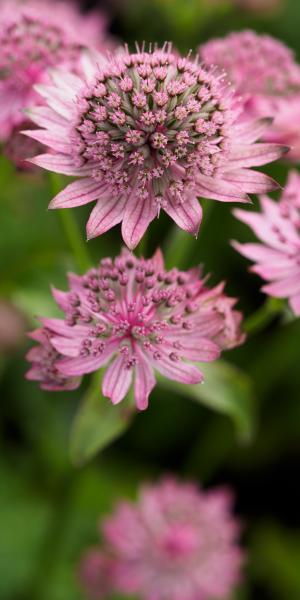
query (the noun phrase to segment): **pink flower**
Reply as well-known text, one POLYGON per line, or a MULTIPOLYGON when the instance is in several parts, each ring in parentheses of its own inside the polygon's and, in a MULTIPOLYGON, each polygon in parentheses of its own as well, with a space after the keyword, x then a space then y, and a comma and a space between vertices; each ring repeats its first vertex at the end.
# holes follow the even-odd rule
POLYGON ((264 195, 261 199, 262 213, 256 213, 239 210, 233 211, 236 217, 251 227, 257 237, 261 240, 261 244, 255 243, 240 244, 236 242, 232 244, 242 254, 257 263, 250 269, 269 282, 261 289, 268 295, 280 298, 288 298, 290 306, 296 315, 300 316, 300 175, 294 170, 289 176, 287 184, 282 194, 280 201, 276 202, 264 195))
POLYGON ((32 364, 31 369, 27 372, 26 377, 29 380, 39 381, 41 389, 49 391, 59 391, 76 389, 80 385, 81 378, 77 377, 67 378, 61 375, 61 374, 56 367, 56 361, 62 357, 51 344, 51 336, 53 332, 46 328, 35 329, 29 336, 34 340, 37 341, 39 345, 30 349, 26 357, 32 364))
POLYGON ((113 584, 112 580, 113 560, 107 555, 95 547, 87 551, 83 556, 81 560, 79 572, 79 580, 87 596, 91 600, 107 600, 113 584))
POLYGON ((123 501, 116 509, 114 514, 103 523, 104 541, 104 550, 112 559, 112 582, 115 589, 124 594, 133 594, 142 600, 195 600, 228 599, 239 580, 243 557, 237 542, 239 531, 239 524, 232 515, 232 497, 228 491, 222 489, 206 492, 199 489, 193 483, 181 483, 168 477, 155 485, 142 488, 137 503, 123 501))
POLYGON ((292 147, 288 157, 296 160, 300 160, 300 111, 299 107, 300 99, 300 67, 295 60, 294 53, 280 41, 267 35, 262 35, 248 30, 236 33, 232 33, 222 39, 214 39, 199 47, 199 53, 202 59, 209 64, 213 64, 225 70, 236 89, 236 95, 243 95, 245 115, 252 118, 274 117, 274 121, 271 126, 264 134, 264 141, 283 143, 292 147))
MULTIPOLYGON (((221 349, 231 348, 243 340, 239 325, 242 316, 231 308, 236 302, 223 294, 223 284, 209 291, 205 286, 205 280, 201 279, 199 268, 183 272, 174 269, 166 272, 160 250, 149 260, 135 258, 127 249, 122 254, 113 260, 109 258, 103 259, 97 269, 92 269, 83 276, 69 275, 70 292, 53 291, 54 298, 65 314, 64 320, 54 319, 41 319, 43 326, 47 328, 50 348, 55 349, 60 356, 51 355, 50 368, 68 380, 96 371, 101 367, 108 364, 102 383, 103 394, 116 404, 124 399, 133 381, 136 405, 141 410, 147 408, 149 395, 155 384, 154 370, 173 380, 188 384, 200 383, 203 379, 202 372, 189 361, 212 361, 218 358, 221 349)), ((36 348, 30 357, 39 362, 40 351, 45 349, 36 348)), ((45 358, 41 356, 40 362, 43 368, 45 358)))
POLYGON ((47 111, 34 110, 30 116, 36 124, 45 128, 30 135, 52 148, 54 155, 44 154, 35 158, 34 163, 49 170, 82 178, 71 184, 53 199, 49 208, 64 208, 78 206, 97 200, 87 224, 88 239, 100 235, 121 221, 123 239, 129 248, 135 248, 150 223, 163 208, 183 230, 196 234, 203 214, 196 196, 202 196, 217 200, 248 202, 248 193, 264 192, 276 188, 275 182, 262 173, 251 171, 250 167, 263 165, 278 158, 284 150, 279 145, 254 143, 266 129, 268 122, 237 123, 239 108, 228 87, 214 70, 209 70, 186 58, 180 58, 168 48, 150 53, 144 52, 116 54, 108 62, 91 66, 90 61, 86 72, 87 82, 75 76, 67 81, 55 73, 53 86, 39 88, 49 105, 47 111))
POLYGON ((75 5, 58 0, 30 0, 22 2, 18 0, 3 0, 0 6, 0 20, 1 24, 0 41, 0 139, 4 140, 8 138, 12 130, 24 120, 24 109, 40 101, 40 96, 33 90, 33 85, 44 80, 46 71, 49 67, 61 66, 77 72, 80 53, 84 46, 96 46, 100 49, 104 47, 106 21, 102 14, 93 13, 93 18, 81 15, 75 5))
POLYGON ((12 129, 9 137, 3 146, 3 153, 15 166, 19 171, 37 171, 38 168, 29 162, 28 158, 34 157, 36 153, 42 151, 43 147, 39 142, 23 134, 20 129, 24 132, 27 128, 31 130, 35 128, 34 127, 31 122, 25 121, 22 124, 12 129))

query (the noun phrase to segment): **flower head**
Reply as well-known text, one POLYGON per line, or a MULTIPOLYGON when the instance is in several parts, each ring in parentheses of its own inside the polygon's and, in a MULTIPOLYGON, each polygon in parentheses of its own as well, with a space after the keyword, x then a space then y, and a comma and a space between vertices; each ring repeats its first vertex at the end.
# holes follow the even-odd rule
POLYGON ((282 148, 276 145, 254 144, 268 125, 267 121, 256 123, 237 123, 239 112, 236 100, 219 74, 185 58, 180 58, 167 47, 153 52, 144 52, 116 54, 104 64, 89 67, 88 82, 73 78, 72 85, 65 86, 57 74, 53 86, 39 89, 50 105, 46 115, 33 110, 31 117, 35 123, 47 129, 32 133, 32 137, 47 144, 55 153, 36 156, 35 163, 49 170, 84 178, 71 184, 52 201, 50 208, 63 208, 80 205, 97 200, 87 225, 88 239, 100 235, 121 221, 123 238, 128 247, 135 248, 149 224, 163 208, 181 228, 196 234, 200 225, 202 212, 196 196, 202 196, 223 201, 248 201, 247 193, 255 193, 274 189, 274 182, 264 174, 251 171, 249 167, 265 164, 281 156, 282 148))
POLYGON ((269 282, 261 289, 268 295, 280 298, 288 298, 291 307, 296 315, 300 316, 300 175, 295 171, 290 173, 287 184, 282 194, 280 201, 276 202, 265 196, 261 198, 262 213, 256 213, 239 210, 234 211, 236 217, 251 227, 251 228, 262 243, 254 243, 240 244, 234 241, 233 246, 242 254, 257 263, 250 269, 269 282))
MULTIPOLYGON (((148 404, 148 397, 155 384, 154 370, 169 378, 187 384, 200 383, 203 378, 201 371, 189 361, 212 361, 218 358, 221 349, 232 348, 244 339, 239 329, 240 313, 231 309, 235 301, 223 295, 223 286, 218 286, 212 290, 207 289, 198 269, 182 272, 175 269, 166 272, 159 250, 150 260, 136 258, 125 249, 122 254, 113 260, 109 258, 103 259, 97 269, 92 269, 83 276, 69 275, 70 292, 53 291, 54 298, 65 314, 64 320, 54 319, 41 319, 43 326, 47 328, 51 349, 55 349, 60 356, 51 354, 50 368, 67 380, 92 372, 109 363, 102 382, 103 394, 111 399, 113 403, 118 403, 125 397, 134 378, 135 401, 139 409, 145 409, 148 404)), ((38 362, 40 351, 45 349, 43 344, 29 357, 38 362)), ((44 355, 39 362, 44 366, 44 355)))
POLYGON ((268 35, 260 35, 253 31, 245 31, 232 33, 222 39, 213 39, 200 47, 199 52, 201 58, 209 64, 213 64, 225 70, 229 78, 236 88, 236 93, 243 96, 245 113, 249 116, 260 118, 268 116, 274 118, 272 125, 264 134, 264 140, 287 144, 291 146, 290 158, 300 159, 300 137, 299 133, 300 115, 299 105, 300 97, 300 67, 296 62, 293 52, 280 41, 268 35))
POLYGON ((45 79, 46 72, 49 67, 62 66, 72 71, 78 71, 79 56, 84 46, 96 46, 100 49, 104 44, 105 18, 100 14, 94 14, 93 19, 81 15, 75 6, 59 0, 30 0, 22 2, 18 0, 4 0, 0 6, 1 31, 0 36, 0 139, 4 140, 8 138, 12 129, 24 120, 23 110, 41 99, 33 89, 33 85, 45 79))
POLYGON ((122 502, 116 509, 114 514, 103 523, 104 541, 104 550, 113 560, 112 576, 112 587, 124 594, 135 595, 142 600, 204 600, 228 598, 239 580, 242 561, 242 553, 237 543, 239 532, 239 525, 232 515, 232 498, 230 493, 222 489, 205 492, 190 483, 181 483, 169 478, 163 480, 157 484, 143 488, 136 503, 122 502))

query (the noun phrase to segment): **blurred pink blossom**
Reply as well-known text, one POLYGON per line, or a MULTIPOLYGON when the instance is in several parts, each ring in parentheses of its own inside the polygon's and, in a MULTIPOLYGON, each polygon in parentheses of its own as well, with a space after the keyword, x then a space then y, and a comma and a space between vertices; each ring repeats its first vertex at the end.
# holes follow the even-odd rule
POLYGON ((174 268, 170 271, 165 271, 162 254, 158 250, 152 259, 135 258, 127 249, 115 259, 104 258, 97 269, 92 269, 83 276, 69 275, 70 292, 53 291, 54 299, 65 314, 64 320, 40 318, 44 329, 31 336, 42 344, 29 351, 28 359, 33 361, 33 368, 29 372, 30 378, 40 381, 50 389, 69 387, 79 376, 96 371, 101 367, 108 364, 102 383, 102 393, 115 404, 123 400, 133 382, 136 406, 141 410, 147 408, 149 395, 155 385, 155 370, 171 379, 187 384, 194 384, 203 381, 201 370, 190 362, 202 362, 217 360, 222 349, 231 348, 243 342, 244 336, 240 330, 241 314, 233 308, 236 301, 223 293, 223 284, 209 290, 197 267, 183 273, 174 268), (53 372, 53 386, 51 382, 53 372))
POLYGON ((269 282, 261 289, 268 295, 280 298, 288 298, 291 308, 298 317, 300 313, 300 176, 295 170, 289 174, 287 185, 283 191, 279 203, 265 196, 261 197, 261 213, 239 210, 234 211, 235 216, 249 226, 262 243, 252 243, 240 244, 234 241, 233 246, 242 254, 257 263, 250 269, 269 282))
MULTIPOLYGON (((104 534, 104 551, 111 559, 111 589, 126 595, 134 594, 138 599, 145 600, 227 600, 239 581, 243 555, 238 545, 238 540, 240 529, 239 524, 232 514, 232 497, 229 491, 222 489, 204 492, 191 483, 182 483, 170 478, 166 478, 157 484, 143 487, 136 503, 123 501, 116 509, 113 515, 104 521, 101 528, 104 534)), ((82 582, 88 594, 91 582, 86 569, 82 582)), ((101 599, 101 566, 98 585, 101 599)), ((88 596, 96 600, 97 594, 88 596)))

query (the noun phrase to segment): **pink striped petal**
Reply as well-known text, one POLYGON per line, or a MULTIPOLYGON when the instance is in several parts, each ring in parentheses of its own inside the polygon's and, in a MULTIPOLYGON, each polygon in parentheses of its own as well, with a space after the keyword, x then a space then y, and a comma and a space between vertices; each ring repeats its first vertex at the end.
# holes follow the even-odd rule
POLYGON ((274 283, 268 284, 262 287, 262 291, 267 294, 275 297, 284 298, 296 295, 300 293, 300 277, 298 273, 296 276, 290 277, 279 281, 274 283))
POLYGON ((96 371, 101 367, 106 364, 116 350, 116 343, 108 343, 101 355, 97 357, 91 356, 86 357, 70 358, 64 358, 56 362, 56 365, 60 373, 66 377, 79 376, 96 371))
POLYGON ((55 131, 65 132, 66 123, 65 119, 60 116, 53 110, 47 106, 39 106, 26 110, 25 112, 35 124, 39 126, 50 130, 55 131))
POLYGON ((122 235, 126 244, 130 249, 134 249, 143 236, 149 224, 157 215, 157 208, 150 194, 147 198, 140 198, 134 193, 130 195, 127 201, 123 218, 122 227, 122 235))
POLYGON ((42 154, 28 160, 30 162, 47 170, 67 175, 74 176, 87 176, 92 174, 94 167, 94 165, 89 162, 81 167, 74 167, 73 161, 71 157, 64 154, 42 154))
POLYGON ((204 379, 202 374, 197 367, 189 363, 184 362, 180 360, 175 362, 170 359, 167 355, 163 355, 159 360, 155 360, 149 357, 152 365, 156 370, 166 377, 179 382, 187 384, 194 384, 201 383, 204 379))
POLYGON ((227 202, 239 201, 240 202, 250 202, 249 198, 239 186, 232 183, 228 182, 223 179, 219 178, 216 179, 200 174, 197 180, 197 191, 199 195, 208 198, 220 201, 227 202))
POLYGON ((86 228, 88 240, 101 235, 122 221, 126 199, 122 196, 117 198, 113 197, 100 198, 91 213, 86 228))
POLYGON ((62 191, 53 198, 49 205, 49 209, 66 208, 81 206, 97 199, 101 193, 102 186, 98 182, 91 178, 85 178, 71 183, 62 191))
POLYGON ((51 288, 52 295, 60 309, 61 308, 64 311, 68 308, 69 304, 69 299, 68 301, 69 296, 68 292, 64 292, 55 288, 53 285, 51 288))
MULTIPOLYGON (((180 349, 174 351, 180 356, 188 360, 199 362, 210 362, 219 358, 220 354, 220 349, 218 345, 208 339, 202 338, 198 338, 196 345, 195 342, 192 336, 190 340, 184 340, 180 341, 180 349)), ((171 344, 169 348, 172 348, 171 344)))
POLYGON ((168 195, 168 200, 164 208, 165 212, 172 218, 179 227, 188 232, 197 235, 202 219, 202 209, 200 203, 194 195, 189 195, 183 199, 182 203, 178 203, 171 195, 168 195))
POLYGON ((123 400, 127 393, 130 387, 132 379, 132 369, 126 368, 126 364, 122 355, 119 355, 108 367, 103 378, 102 387, 102 392, 104 396, 110 398, 113 404, 117 404, 123 400))
POLYGON ((41 317, 39 320, 44 326, 49 329, 54 333, 68 337, 72 337, 81 336, 86 337, 88 332, 90 328, 88 325, 77 325, 71 326, 67 325, 65 321, 61 319, 47 318, 41 317))
POLYGON ((285 256, 282 252, 268 247, 261 244, 255 243, 240 244, 240 243, 232 240, 231 244, 235 250, 244 256, 254 261, 263 262, 267 262, 271 261, 275 263, 282 260, 285 256))
POLYGON ((289 151, 289 147, 283 146, 277 144, 257 143, 259 144, 248 145, 236 144, 230 152, 230 156, 226 170, 234 169, 237 167, 246 167, 261 166, 267 164, 276 160, 289 151))
POLYGON ((225 174, 226 181, 233 183, 238 184, 243 192, 255 194, 260 194, 276 190, 279 186, 277 182, 267 175, 263 173, 244 168, 242 169, 231 171, 225 174))
POLYGON ((143 410, 147 409, 148 405, 148 399, 150 394, 156 383, 155 377, 151 366, 147 358, 142 352, 138 350, 137 353, 138 358, 138 362, 135 368, 135 380, 134 393, 136 405, 139 410, 143 410))
POLYGON ((49 130, 49 131, 44 129, 40 130, 34 129, 29 129, 21 131, 22 134, 35 140, 41 143, 58 152, 67 154, 71 152, 72 147, 70 143, 66 139, 66 135, 62 133, 58 133, 57 131, 49 130))
POLYGON ((80 350, 81 346, 82 338, 72 337, 74 338, 68 338, 60 336, 55 336, 51 339, 51 343, 58 352, 64 356, 71 357, 78 357, 80 350))
POLYGON ((273 117, 265 117, 253 122, 253 120, 239 124, 235 128, 235 132, 238 140, 244 144, 250 144, 261 138, 264 135, 271 125, 273 121, 273 117))

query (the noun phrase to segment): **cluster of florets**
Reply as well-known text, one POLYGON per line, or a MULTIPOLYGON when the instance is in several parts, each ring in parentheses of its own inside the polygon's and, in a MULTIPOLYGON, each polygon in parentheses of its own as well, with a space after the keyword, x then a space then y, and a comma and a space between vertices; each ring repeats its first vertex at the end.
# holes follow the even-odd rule
POLYGON ((147 408, 149 394, 155 384, 154 370, 183 383, 198 383, 204 380, 200 370, 188 361, 211 361, 217 359, 221 350, 238 345, 244 340, 240 328, 241 314, 232 308, 236 301, 223 295, 223 284, 209 291, 197 268, 183 273, 175 269, 166 272, 159 252, 150 260, 138 259, 125 250, 122 255, 113 260, 109 258, 102 260, 98 269, 92 269, 83 277, 73 275, 69 276, 70 292, 54 291, 54 298, 65 314, 64 320, 48 319, 41 320, 47 330, 46 341, 40 340, 41 346, 28 356, 39 373, 38 380, 44 381, 43 375, 45 371, 47 387, 53 375, 54 389, 75 383, 73 378, 95 371, 112 359, 103 378, 103 393, 116 404, 126 396, 135 373, 135 398, 138 409, 147 408), (55 351, 49 353, 49 343, 55 351), (55 380, 57 376, 61 379, 61 384, 55 380))
POLYGON ((199 47, 200 57, 209 64, 213 64, 225 70, 228 77, 234 85, 238 94, 242 95, 245 113, 253 117, 274 117, 274 122, 264 135, 265 140, 283 143, 291 147, 289 157, 298 160, 300 156, 300 139, 298 122, 300 124, 300 67, 297 63, 293 52, 278 40, 267 35, 260 35, 252 31, 244 31, 236 33, 231 33, 223 39, 214 39, 199 47))
POLYGON ((156 51, 152 53, 125 54, 110 64, 99 73, 96 83, 90 86, 82 97, 79 107, 74 148, 74 159, 79 167, 87 161, 95 162, 94 177, 108 185, 111 193, 116 197, 126 194, 129 186, 135 186, 137 196, 141 198, 152 195, 158 207, 166 205, 168 196, 176 203, 181 203, 190 188, 194 187, 195 168, 205 175, 212 176, 222 162, 226 149, 226 141, 233 117, 229 100, 219 78, 204 68, 171 52, 156 51))
POLYGON ((228 598, 239 579, 243 557, 237 542, 240 526, 232 514, 232 498, 229 492, 221 489, 207 492, 198 489, 196 485, 189 483, 181 483, 171 479, 164 479, 159 484, 143 488, 136 503, 122 502, 111 517, 104 521, 101 527, 104 534, 104 547, 95 548, 83 557, 80 570, 81 581, 89 597, 93 600, 99 600, 106 597, 108 590, 126 595, 135 595, 143 600, 204 600, 228 598))
POLYGON ((252 243, 242 244, 234 243, 235 248, 245 256, 253 260, 257 263, 251 270, 270 282, 261 289, 270 296, 289 299, 290 306, 296 315, 300 316, 300 175, 296 172, 291 172, 279 202, 274 201, 267 197, 261 197, 262 213, 235 210, 235 216, 251 227, 251 228, 262 243, 252 243))
POLYGON ((17 0, 8 0, 1 5, 0 10, 1 29, 0 38, 0 137, 4 140, 8 137, 12 128, 24 120, 23 109, 38 101, 39 97, 33 88, 35 83, 45 80, 47 69, 56 66, 63 66, 72 71, 78 72, 79 66, 79 58, 84 46, 103 45, 105 19, 100 15, 94 14, 93 20, 80 14, 74 6, 58 0, 38 2, 37 0, 29 0, 22 3, 17 0))

